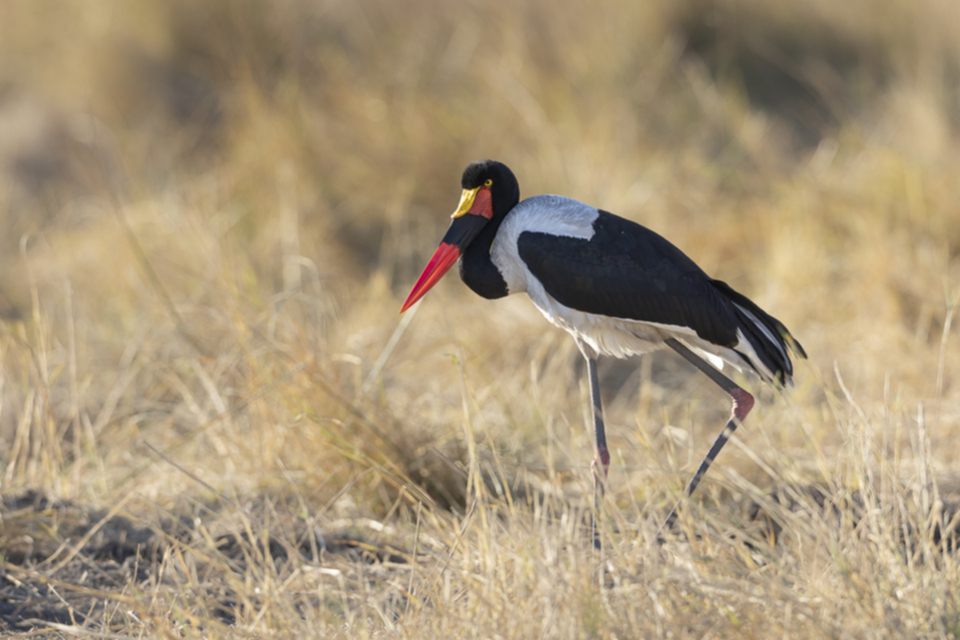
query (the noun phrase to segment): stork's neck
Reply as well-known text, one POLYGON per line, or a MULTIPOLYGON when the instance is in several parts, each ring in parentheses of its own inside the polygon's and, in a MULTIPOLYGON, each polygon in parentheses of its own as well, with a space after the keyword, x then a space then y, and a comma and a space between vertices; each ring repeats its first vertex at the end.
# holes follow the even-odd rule
POLYGON ((507 285, 501 273, 491 259, 491 247, 502 222, 505 216, 495 216, 483 229, 464 251, 460 259, 460 275, 463 282, 477 294, 488 299, 494 299, 504 297, 509 293, 507 285))

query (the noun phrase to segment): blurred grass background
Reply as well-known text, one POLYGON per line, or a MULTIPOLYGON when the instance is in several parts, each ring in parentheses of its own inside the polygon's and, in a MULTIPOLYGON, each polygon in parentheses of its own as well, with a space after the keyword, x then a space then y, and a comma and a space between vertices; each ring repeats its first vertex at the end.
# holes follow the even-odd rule
MULTIPOLYGON (((960 296, 960 6, 934 1, 777 2, 766 0, 444 2, 187 0, 67 3, 9 0, 0 5, 0 451, 2 494, 36 490, 81 503, 113 507, 153 528, 168 512, 197 522, 191 543, 168 541, 167 581, 154 577, 153 598, 135 596, 123 632, 161 635, 221 633, 507 637, 770 637, 879 637, 881 628, 919 637, 955 637, 960 629, 960 593, 954 559, 930 561, 934 536, 917 545, 927 562, 915 562, 905 534, 937 523, 939 492, 960 479, 954 311, 960 296), (688 527, 697 541, 662 563, 651 534, 729 411, 720 392, 668 353, 602 366, 613 456, 606 549, 622 572, 610 590, 596 586, 597 562, 576 528, 588 503, 590 444, 584 425, 587 393, 576 348, 523 298, 483 301, 451 276, 413 313, 398 317, 400 303, 444 232, 466 162, 489 156, 514 168, 523 194, 562 193, 633 219, 670 238, 711 274, 745 293, 791 328, 812 358, 798 367, 796 389, 782 397, 770 391, 710 474, 688 527), (225 531, 280 535, 293 522, 321 530, 348 529, 375 547, 387 539, 405 551, 405 567, 373 570, 345 560, 294 594, 307 565, 278 569, 250 544, 250 562, 239 572, 212 541, 225 531), (883 517, 868 522, 841 505, 839 525, 801 491, 796 519, 784 504, 762 503, 796 534, 756 553, 762 534, 744 507, 769 491, 813 484, 840 500, 853 492, 883 517), (192 552, 223 570, 207 583, 176 565, 192 552), (230 585, 230 627, 209 584, 230 585)), ((118 628, 92 615, 83 624, 104 633, 118 628)))

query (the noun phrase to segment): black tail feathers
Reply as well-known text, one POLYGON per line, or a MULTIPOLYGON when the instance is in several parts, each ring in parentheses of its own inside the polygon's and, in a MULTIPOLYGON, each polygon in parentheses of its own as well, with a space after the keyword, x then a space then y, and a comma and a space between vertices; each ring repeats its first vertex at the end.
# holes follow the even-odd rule
POLYGON ((740 328, 767 370, 771 372, 781 385, 788 384, 793 374, 793 365, 790 356, 791 352, 806 360, 807 355, 802 346, 781 322, 767 313, 747 297, 741 294, 722 281, 714 280, 713 284, 732 304, 733 310, 739 321, 740 328))

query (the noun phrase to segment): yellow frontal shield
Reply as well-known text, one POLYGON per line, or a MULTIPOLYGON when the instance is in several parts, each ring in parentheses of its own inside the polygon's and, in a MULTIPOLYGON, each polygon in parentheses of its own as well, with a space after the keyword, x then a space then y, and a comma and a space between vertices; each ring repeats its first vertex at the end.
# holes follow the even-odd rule
POLYGON ((477 194, 481 187, 479 187, 472 189, 465 189, 463 190, 460 202, 456 210, 450 218, 455 219, 467 214, 473 205, 477 194))

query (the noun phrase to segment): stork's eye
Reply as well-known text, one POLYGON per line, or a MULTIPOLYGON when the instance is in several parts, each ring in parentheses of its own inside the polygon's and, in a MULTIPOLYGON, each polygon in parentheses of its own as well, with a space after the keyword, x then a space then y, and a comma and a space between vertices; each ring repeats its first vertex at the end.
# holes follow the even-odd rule
POLYGON ((484 186, 488 187, 492 186, 493 182, 492 179, 488 179, 484 182, 484 186))

